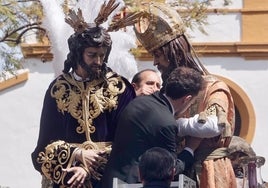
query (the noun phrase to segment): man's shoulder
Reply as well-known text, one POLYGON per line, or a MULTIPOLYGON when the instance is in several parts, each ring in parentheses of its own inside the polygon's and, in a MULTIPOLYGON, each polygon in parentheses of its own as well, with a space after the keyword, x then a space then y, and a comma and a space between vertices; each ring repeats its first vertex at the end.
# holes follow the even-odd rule
POLYGON ((113 82, 118 82, 119 84, 122 83, 126 85, 128 87, 133 88, 133 92, 134 90, 134 89, 130 82, 129 83, 128 79, 123 76, 118 74, 118 73, 112 71, 108 71, 110 72, 107 72, 106 77, 108 81, 113 82))
POLYGON ((66 80, 66 76, 69 77, 70 77, 70 75, 65 73, 61 74, 56 77, 50 82, 49 86, 51 87, 56 83, 63 80, 66 80))
POLYGON ((110 70, 110 72, 109 70, 106 74, 106 78, 109 80, 114 79, 119 79, 124 81, 125 82, 131 83, 124 77, 125 76, 119 75, 119 74, 115 72, 110 70))

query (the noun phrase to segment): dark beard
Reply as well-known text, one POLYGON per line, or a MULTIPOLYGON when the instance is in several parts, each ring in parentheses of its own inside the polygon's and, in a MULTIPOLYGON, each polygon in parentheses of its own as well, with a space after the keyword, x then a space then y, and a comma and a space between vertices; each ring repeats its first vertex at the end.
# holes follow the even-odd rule
MULTIPOLYGON (((107 73, 106 69, 106 65, 104 63, 101 67, 100 65, 96 71, 96 68, 92 69, 92 66, 91 65, 87 65, 83 60, 80 64, 83 69, 88 73, 88 78, 91 82, 93 80, 102 78, 105 79, 106 71, 107 73)), ((96 66, 95 64, 94 66, 96 66)))

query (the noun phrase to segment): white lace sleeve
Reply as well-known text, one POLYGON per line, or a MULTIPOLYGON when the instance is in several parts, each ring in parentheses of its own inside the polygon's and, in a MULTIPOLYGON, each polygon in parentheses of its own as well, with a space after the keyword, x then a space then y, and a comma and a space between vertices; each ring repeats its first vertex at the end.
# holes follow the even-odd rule
POLYGON ((202 138, 209 138, 217 136, 221 134, 223 130, 223 128, 217 124, 218 122, 217 117, 214 115, 207 116, 207 120, 205 124, 198 123, 198 114, 193 117, 189 118, 180 118, 176 120, 177 122, 178 132, 178 136, 190 136, 202 138))

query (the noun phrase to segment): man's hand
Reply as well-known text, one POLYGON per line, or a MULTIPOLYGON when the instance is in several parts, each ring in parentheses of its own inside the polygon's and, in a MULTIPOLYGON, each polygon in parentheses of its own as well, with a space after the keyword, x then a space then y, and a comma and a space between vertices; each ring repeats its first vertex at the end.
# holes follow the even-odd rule
POLYGON ((100 152, 95 150, 89 149, 85 150, 87 149, 78 149, 76 152, 76 157, 75 155, 76 160, 80 161, 82 163, 85 165, 86 165, 87 169, 96 168, 94 167, 98 166, 98 162, 102 157, 98 154, 102 154, 100 152))
POLYGON ((141 87, 137 90, 136 91, 136 95, 139 96, 149 95, 155 92, 155 90, 153 88, 149 87, 141 87))

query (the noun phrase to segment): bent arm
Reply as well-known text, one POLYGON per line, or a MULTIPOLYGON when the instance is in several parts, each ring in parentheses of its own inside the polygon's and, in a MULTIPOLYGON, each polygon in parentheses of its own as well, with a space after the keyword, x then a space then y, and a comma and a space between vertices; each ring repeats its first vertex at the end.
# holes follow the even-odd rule
POLYGON ((221 134, 223 130, 224 129, 220 126, 218 126, 218 120, 216 116, 214 115, 207 116, 207 120, 204 124, 200 123, 198 123, 198 116, 200 115, 196 115, 190 118, 180 118, 176 120, 178 129, 178 136, 190 136, 202 138, 209 138, 217 136, 221 134))

